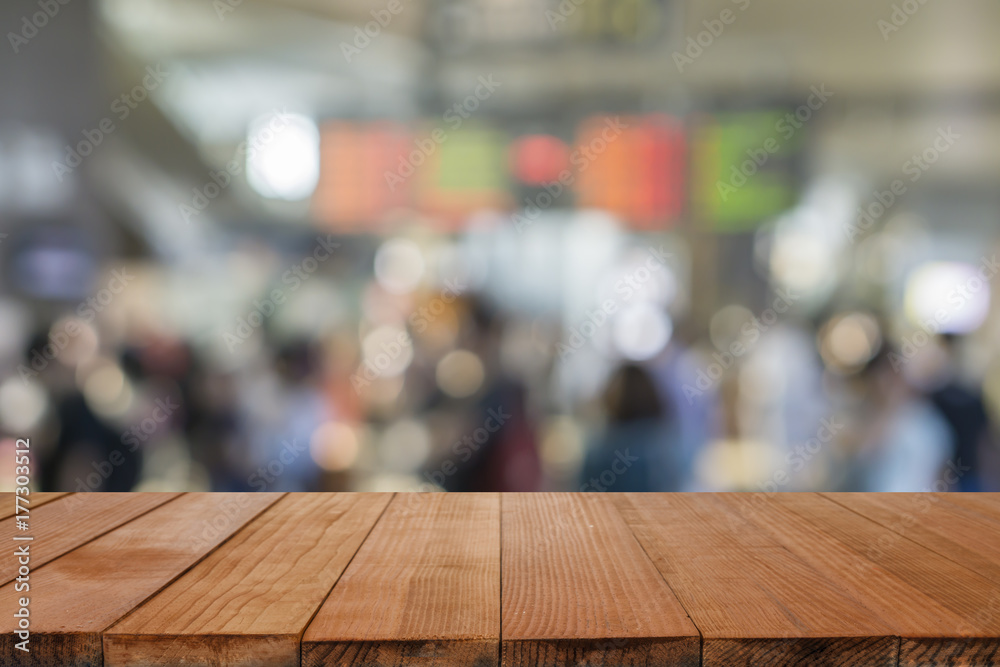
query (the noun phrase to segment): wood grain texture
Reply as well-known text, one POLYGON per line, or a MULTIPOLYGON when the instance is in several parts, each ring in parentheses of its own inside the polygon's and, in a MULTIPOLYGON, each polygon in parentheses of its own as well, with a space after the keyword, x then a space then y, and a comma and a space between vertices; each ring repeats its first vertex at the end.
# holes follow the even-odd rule
MULTIPOLYGON (((0 621, 0 665, 89 666, 344 667, 584 667, 863 665, 919 667, 1000 666, 1000 494, 791 494, 99 494, 73 494, 48 501, 31 512, 31 655, 13 652, 13 614, 0 621)), ((0 608, 14 610, 21 595, 10 582, 0 587, 0 608)), ((0 537, 12 543, 14 521, 0 519, 0 537)), ((0 558, 0 571, 16 562, 0 558)))
POLYGON ((557 666, 588 667, 655 667, 664 666, 677 667, 698 666, 700 647, 696 638, 671 638, 648 637, 640 638, 605 640, 581 639, 563 640, 503 641, 503 665, 540 667, 557 666))
MULTIPOLYGON (((32 514, 34 509, 59 498, 69 494, 66 492, 32 492, 26 498, 31 502, 26 507, 30 510, 28 515, 32 514)), ((15 516, 15 494, 12 492, 4 492, 0 494, 0 520, 15 516)))
MULTIPOLYGON (((797 514, 828 535, 961 618, 964 622, 956 629, 946 627, 945 623, 925 636, 901 636, 898 661, 900 665, 990 665, 1000 652, 1000 587, 982 575, 923 546, 910 537, 891 530, 827 498, 814 494, 775 494, 773 502, 797 514)), ((900 496, 900 502, 910 502, 918 496, 900 496)), ((912 612, 918 615, 922 611, 914 605, 912 612)))
MULTIPOLYGON (((129 612, 179 576, 279 498, 280 494, 228 494, 222 499, 211 493, 193 493, 183 495, 39 568, 30 574, 31 652, 19 658, 17 664, 35 667, 102 667, 101 633, 129 612)), ((13 655, 14 616, 4 613, 0 622, 0 655, 13 655)), ((15 581, 0 588, 0 609, 14 609, 16 601, 22 594, 14 591, 15 581)))
POLYGON ((984 493, 940 493, 926 494, 932 497, 976 512, 1000 520, 1000 493, 984 493))
POLYGON ((502 503, 502 664, 506 667, 543 667, 570 665, 699 665, 699 633, 670 589, 637 542, 607 495, 589 494, 503 494, 502 503))
POLYGON ((309 665, 340 665, 358 667, 384 667, 388 665, 395 667, 449 667, 453 666, 472 667, 491 667, 497 665, 498 640, 448 640, 444 641, 407 641, 312 643, 302 645, 302 667, 309 665))
MULTIPOLYGON (((735 521, 742 520, 765 532, 798 558, 803 560, 859 603, 875 612, 898 636, 911 639, 933 638, 943 654, 959 655, 968 650, 967 619, 881 565, 870 560, 808 520, 762 494, 721 494, 712 497, 719 506, 736 512, 735 521)), ((911 504, 915 497, 907 494, 883 494, 911 504)), ((853 518, 860 523, 867 523, 861 516, 853 518)))
MULTIPOLYGON (((31 548, 31 568, 36 569, 60 556, 177 497, 177 493, 77 493, 49 502, 30 514, 30 530, 25 533, 33 537, 31 548)), ((0 585, 13 581, 17 574, 17 563, 12 559, 1 559, 0 564, 0 585)), ((9 542, 16 531, 15 525, 16 517, 0 521, 0 539, 9 542)))
POLYGON ((302 667, 348 666, 389 667, 404 665, 431 665, 443 667, 497 667, 500 635, 500 494, 397 494, 304 634, 302 648, 302 667))
POLYGON ((956 494, 876 494, 845 493, 823 495, 829 499, 875 522, 896 534, 907 538, 1000 584, 1000 517, 982 513, 963 504, 956 494))
POLYGON ((390 501, 391 494, 328 493, 324 494, 292 494, 280 500, 208 557, 104 634, 104 667, 161 666, 298 667, 302 633, 390 501))
POLYGON ((615 503, 703 636, 703 666, 824 664, 829 665, 895 665, 897 641, 891 628, 870 609, 846 595, 837 583, 830 580, 763 531, 746 522, 735 521, 711 494, 615 494, 615 503))

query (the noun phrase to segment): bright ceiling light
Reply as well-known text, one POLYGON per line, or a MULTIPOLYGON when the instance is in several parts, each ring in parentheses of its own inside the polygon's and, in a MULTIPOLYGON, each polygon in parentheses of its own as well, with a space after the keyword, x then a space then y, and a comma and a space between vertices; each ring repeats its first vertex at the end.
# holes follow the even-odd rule
POLYGON ((406 294, 412 292, 417 287, 425 272, 425 264, 422 252, 417 244, 405 239, 391 239, 380 246, 375 256, 374 269, 377 280, 382 287, 394 294, 406 294))
POLYGON ((982 325, 989 313, 991 297, 989 278, 976 267, 970 264, 954 262, 931 262, 918 267, 910 276, 907 282, 905 296, 905 311, 911 322, 931 332, 963 334, 973 332, 982 325))
POLYGON ((619 313, 614 321, 613 336, 615 346, 622 356, 632 361, 642 361, 653 357, 666 347, 673 333, 672 321, 666 313, 660 308, 648 303, 640 303, 628 306, 619 313))
POLYGON ((247 141, 247 179, 253 189, 265 198, 297 201, 309 197, 315 189, 319 179, 320 161, 320 133, 314 121, 302 115, 282 113, 274 113, 259 118, 250 125, 247 141))

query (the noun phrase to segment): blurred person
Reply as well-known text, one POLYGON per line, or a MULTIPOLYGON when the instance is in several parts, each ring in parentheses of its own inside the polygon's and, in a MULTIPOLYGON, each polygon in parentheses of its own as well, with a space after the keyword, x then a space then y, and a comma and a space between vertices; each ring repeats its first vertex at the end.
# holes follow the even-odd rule
POLYGON ((798 321, 786 321, 772 326, 761 334, 759 340, 746 355, 740 385, 740 401, 744 411, 754 415, 752 423, 744 423, 744 435, 771 447, 773 458, 781 462, 774 472, 781 471, 789 478, 782 488, 791 491, 803 491, 826 487, 831 461, 835 459, 836 439, 821 440, 818 434, 835 435, 837 426, 825 426, 839 421, 823 391, 822 382, 823 366, 815 344, 815 334, 798 321), (813 448, 807 450, 804 443, 811 443, 813 448))
POLYGON ((246 477, 237 473, 242 468, 231 460, 230 454, 238 448, 239 409, 237 383, 232 373, 219 371, 208 367, 203 358, 192 351, 190 370, 180 381, 183 403, 186 408, 183 428, 186 441, 190 443, 192 459, 207 471, 210 489, 214 491, 228 491, 245 490, 246 477))
POLYGON ((189 434, 189 425, 200 407, 191 392, 195 362, 194 350, 186 342, 161 330, 142 328, 133 332, 130 342, 122 344, 121 364, 132 387, 133 399, 126 421, 127 435, 123 435, 123 444, 142 453, 144 464, 140 483, 143 488, 175 488, 178 483, 189 485, 192 490, 208 487, 208 481, 198 480, 197 469, 190 466, 192 460, 197 461, 198 450, 193 447, 189 434))
POLYGON ((645 492, 676 491, 681 487, 682 459, 678 446, 679 432, 674 412, 661 399, 652 376, 643 368, 634 364, 625 364, 612 374, 603 397, 606 420, 605 427, 588 450, 581 476, 581 491, 645 492))
POLYGON ((232 460, 245 461, 242 473, 247 476, 239 485, 249 491, 318 491, 321 484, 321 470, 310 454, 310 442, 320 426, 333 419, 332 411, 320 386, 318 376, 320 364, 314 346, 306 340, 297 340, 279 346, 270 364, 263 364, 242 386, 242 423, 246 445, 233 444, 239 448, 228 453, 232 460))
POLYGON ((707 443, 715 436, 716 427, 712 420, 716 410, 717 397, 714 384, 697 395, 692 395, 689 388, 698 386, 700 368, 694 355, 678 341, 675 337, 664 352, 653 361, 650 368, 664 412, 675 409, 677 437, 677 453, 679 490, 697 490, 694 471, 695 462, 707 443))
POLYGON ((935 387, 928 396, 946 422, 952 436, 953 448, 951 457, 960 473, 958 480, 951 490, 972 492, 981 490, 980 452, 990 438, 990 423, 981 393, 967 386, 959 376, 956 357, 958 338, 949 334, 941 337, 942 349, 946 356, 936 375, 935 387))
POLYGON ((853 491, 918 492, 938 490, 951 452, 954 447, 948 425, 935 408, 908 381, 898 354, 884 347, 868 365, 861 376, 863 397, 860 442, 855 465, 853 491))
POLYGON ((542 483, 542 471, 537 445, 536 426, 528 408, 527 391, 522 381, 503 368, 500 360, 505 318, 480 296, 472 295, 465 299, 467 306, 467 334, 462 344, 480 359, 485 373, 482 387, 467 401, 455 401, 467 429, 460 445, 456 444, 456 472, 445 476, 442 486, 449 491, 539 491, 542 483))
MULTIPOLYGON (((141 448, 125 445, 125 431, 94 410, 76 382, 72 381, 72 371, 58 362, 53 362, 46 367, 35 381, 44 382, 51 395, 58 430, 54 445, 46 454, 40 465, 40 486, 43 491, 106 492, 121 492, 134 490, 140 479, 143 459, 141 448)), ((32 336, 24 357, 29 364, 34 351, 44 349, 49 343, 48 328, 32 336)), ((124 371, 134 378, 141 376, 141 369, 122 356, 124 371)))

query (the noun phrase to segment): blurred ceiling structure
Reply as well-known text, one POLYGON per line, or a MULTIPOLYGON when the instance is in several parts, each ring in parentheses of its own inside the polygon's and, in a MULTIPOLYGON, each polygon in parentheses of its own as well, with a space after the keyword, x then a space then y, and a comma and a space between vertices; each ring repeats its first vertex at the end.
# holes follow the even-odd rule
MULTIPOLYGON (((662 111, 682 115, 703 109, 803 103, 813 86, 823 86, 834 95, 813 133, 824 162, 813 169, 836 171, 840 164, 864 164, 872 180, 894 176, 914 151, 914 136, 932 140, 939 128, 953 125, 978 139, 959 143, 942 158, 946 166, 927 177, 989 182, 1000 174, 1000 92, 1000 46, 994 27, 1000 24, 1000 5, 993 0, 932 1, 850 0, 835 3, 787 0, 663 0, 659 17, 661 38, 630 49, 617 44, 514 44, 497 48, 481 39, 483 30, 441 38, 440 15, 474 10, 493 21, 490 7, 510 8, 518 2, 493 0, 418 2, 398 0, 401 9, 349 58, 344 50, 389 2, 374 5, 322 0, 81 0, 66 9, 66 19, 93 21, 98 40, 57 20, 39 48, 60 50, 59 67, 7 67, 0 71, 8 84, 43 78, 54 99, 50 122, 71 104, 74 118, 107 114, 107 105, 141 81, 150 66, 167 72, 164 83, 149 94, 154 104, 139 104, 102 156, 108 199, 123 207, 130 197, 109 174, 156 175, 158 189, 184 194, 205 182, 206 174, 230 161, 253 119, 279 109, 324 118, 411 120, 439 114, 475 87, 478 77, 489 74, 502 83, 503 94, 488 97, 479 113, 527 120, 573 112, 662 111), (681 73, 673 57, 727 12, 732 19, 681 73), (902 5, 917 8, 913 15, 899 14, 902 5), (49 41, 61 35, 73 48, 49 41), (893 20, 902 23, 898 30, 885 32, 893 20)), ((210 233, 212 220, 247 219, 301 220, 303 207, 241 197, 239 188, 230 188, 203 218, 203 231, 210 233)), ((150 228, 188 226, 184 220, 164 209, 150 228)), ((22 103, 14 95, 2 103, 8 117, 18 117, 22 103)), ((62 127, 68 138, 79 136, 79 127, 62 127)))
MULTIPOLYGON (((897 3, 890 0, 827 2, 726 0, 688 1, 664 4, 667 38, 645 48, 468 49, 455 56, 434 51, 427 37, 433 26, 433 4, 402 1, 402 10, 348 63, 340 45, 353 42, 357 30, 381 7, 314 0, 102 0, 97 7, 111 53, 116 54, 122 88, 148 63, 163 63, 171 73, 169 84, 154 98, 165 114, 207 157, 219 146, 223 157, 253 116, 283 106, 320 117, 414 117, 440 100, 462 98, 480 75, 489 72, 505 84, 504 94, 486 102, 494 112, 529 114, 536 110, 576 103, 590 95, 682 111, 692 106, 692 99, 744 100, 804 97, 811 86, 825 85, 839 100, 869 101, 870 116, 845 118, 856 146, 843 145, 843 150, 869 151, 868 157, 897 169, 900 156, 884 138, 885 126, 903 122, 936 126, 945 115, 960 119, 970 106, 1000 110, 1000 46, 993 28, 1000 23, 1000 5, 990 0, 924 2, 899 30, 884 35, 878 21, 891 21, 897 3), (682 74, 671 56, 726 10, 736 17, 682 74)), ((1000 153, 961 146, 950 159, 969 162, 969 171, 1000 170, 1000 153)), ((1000 122, 993 120, 983 131, 1000 139, 1000 122)))

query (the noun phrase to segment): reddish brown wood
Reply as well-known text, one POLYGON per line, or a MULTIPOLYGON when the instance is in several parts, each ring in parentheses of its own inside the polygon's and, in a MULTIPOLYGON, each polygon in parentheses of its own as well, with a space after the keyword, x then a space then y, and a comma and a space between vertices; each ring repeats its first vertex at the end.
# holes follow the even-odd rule
MULTIPOLYGON (((29 501, 26 507, 30 510, 29 515, 37 508, 45 504, 64 496, 69 495, 65 492, 34 492, 24 496, 29 501)), ((15 507, 14 492, 4 492, 0 494, 0 520, 14 516, 16 511, 15 507)))
MULTIPOLYGON (((36 569, 60 556, 177 497, 176 493, 78 493, 61 497, 43 505, 30 513, 28 534, 34 538, 31 545, 32 556, 31 567, 36 569)), ((17 576, 17 563, 12 559, 0 559, 0 585, 10 582, 17 576)), ((15 527, 16 516, 0 521, 0 540, 9 541, 19 532, 15 527)))
MULTIPOLYGON (((193 493, 169 502, 43 566, 30 574, 31 653, 18 656, 18 665, 37 667, 101 667, 103 658, 101 634, 115 622, 172 581, 279 498, 278 494, 233 494, 223 497, 205 493, 193 493)), ((12 656, 15 625, 12 613, 4 613, 0 618, 0 656, 12 656)), ((21 593, 15 591, 16 581, 0 588, 0 609, 13 610, 21 593)))
POLYGON ((767 533, 746 522, 735 521, 711 494, 626 494, 615 499, 626 520, 703 635, 702 666, 707 667, 735 665, 895 665, 897 642, 891 627, 873 611, 844 593, 841 586, 789 551, 767 533))
POLYGON ((499 652, 500 622, 500 494, 398 494, 304 634, 302 649, 302 667, 348 666, 383 667, 430 663, 438 667, 496 667, 499 652))
POLYGON ((187 665, 298 667, 302 633, 388 504, 390 494, 291 494, 273 505, 213 553, 104 634, 104 667, 139 667, 187 665))
POLYGON ((502 619, 502 662, 505 667, 575 666, 582 664, 609 665, 699 665, 699 638, 697 630, 606 494, 505 494, 502 499, 502 619))
MULTIPOLYGON (((392 667, 481 667, 723 665, 942 665, 984 667, 1000 663, 1000 496, 959 494, 414 494, 391 497, 377 494, 73 494, 39 505, 31 514, 31 652, 11 664, 89 666, 392 667)), ((11 582, 0 588, 0 608, 11 610, 0 623, 0 656, 12 656, 18 593, 11 582)), ((0 522, 10 545, 15 534, 11 517, 0 522)))
MULTIPOLYGON (((811 524, 853 551, 962 619, 962 623, 956 628, 945 619, 924 633, 902 635, 899 652, 899 664, 908 666, 930 664, 974 665, 989 664, 1000 651, 1000 586, 977 572, 922 545, 920 537, 914 533, 902 535, 839 504, 814 494, 795 494, 799 497, 776 493, 774 503, 801 516, 811 524)), ((900 611, 899 619, 924 617, 924 623, 934 618, 914 601, 900 611)), ((899 496, 897 501, 918 507, 919 495, 899 496)), ((948 516, 932 518, 929 511, 921 522, 948 521, 948 516)))

